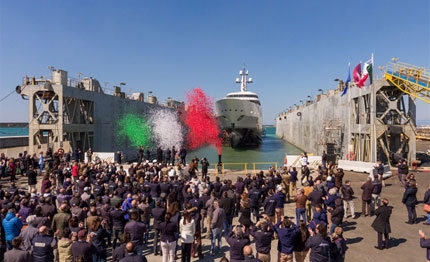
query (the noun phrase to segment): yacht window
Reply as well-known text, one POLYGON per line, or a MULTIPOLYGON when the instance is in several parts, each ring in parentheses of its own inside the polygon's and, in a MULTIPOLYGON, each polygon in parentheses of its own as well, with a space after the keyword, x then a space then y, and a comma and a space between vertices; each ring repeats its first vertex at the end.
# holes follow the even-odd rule
POLYGON ((258 98, 258 96, 256 95, 229 95, 226 97, 245 97, 254 98, 258 98))

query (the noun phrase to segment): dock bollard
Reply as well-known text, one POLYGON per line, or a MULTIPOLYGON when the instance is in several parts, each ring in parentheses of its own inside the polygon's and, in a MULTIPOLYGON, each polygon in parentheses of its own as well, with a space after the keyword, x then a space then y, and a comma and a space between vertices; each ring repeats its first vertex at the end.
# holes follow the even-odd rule
POLYGON ((222 174, 222 163, 221 159, 222 155, 220 153, 218 156, 219 160, 217 166, 217 168, 218 174, 222 174))

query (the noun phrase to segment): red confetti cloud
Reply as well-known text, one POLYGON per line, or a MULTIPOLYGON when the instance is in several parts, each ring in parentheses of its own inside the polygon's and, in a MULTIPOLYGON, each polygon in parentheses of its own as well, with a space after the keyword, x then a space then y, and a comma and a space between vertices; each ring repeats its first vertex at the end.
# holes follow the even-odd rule
POLYGON ((218 153, 221 154, 221 146, 220 131, 217 120, 215 117, 213 109, 213 100, 205 94, 201 88, 196 88, 185 94, 187 99, 185 108, 184 121, 188 128, 187 141, 190 149, 195 149, 208 144, 212 145, 218 148, 218 153))

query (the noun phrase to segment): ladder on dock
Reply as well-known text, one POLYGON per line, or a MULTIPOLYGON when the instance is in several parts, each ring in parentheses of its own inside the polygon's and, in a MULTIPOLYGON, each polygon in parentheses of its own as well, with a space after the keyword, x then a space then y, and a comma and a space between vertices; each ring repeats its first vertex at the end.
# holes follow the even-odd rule
POLYGON ((430 104, 430 69, 425 68, 400 62, 389 62, 386 67, 385 75, 385 79, 395 85, 397 88, 411 96, 418 99, 430 104))

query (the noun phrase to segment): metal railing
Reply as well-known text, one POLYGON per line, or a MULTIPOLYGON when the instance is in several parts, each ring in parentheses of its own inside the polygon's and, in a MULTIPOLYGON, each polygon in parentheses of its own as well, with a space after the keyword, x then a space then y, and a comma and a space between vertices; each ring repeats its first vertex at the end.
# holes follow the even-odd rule
POLYGON ((385 75, 385 79, 390 82, 394 84, 397 88, 415 98, 417 98, 427 103, 430 103, 430 70, 425 68, 400 62, 392 63, 394 62, 389 62, 386 67, 385 75))
POLYGON ((256 173, 257 169, 256 168, 257 165, 263 165, 268 166, 266 165, 273 166, 274 164, 276 170, 278 167, 278 162, 253 162, 252 164, 254 173, 256 173))
MULTIPOLYGON (((229 169, 227 170, 234 171, 244 171, 246 174, 248 171, 248 163, 222 163, 221 168, 221 173, 224 174, 226 169, 225 167, 228 166, 239 166, 243 168, 235 169, 229 169)), ((214 169, 217 170, 218 170, 218 163, 214 164, 209 165, 211 166, 214 166, 214 169)))

